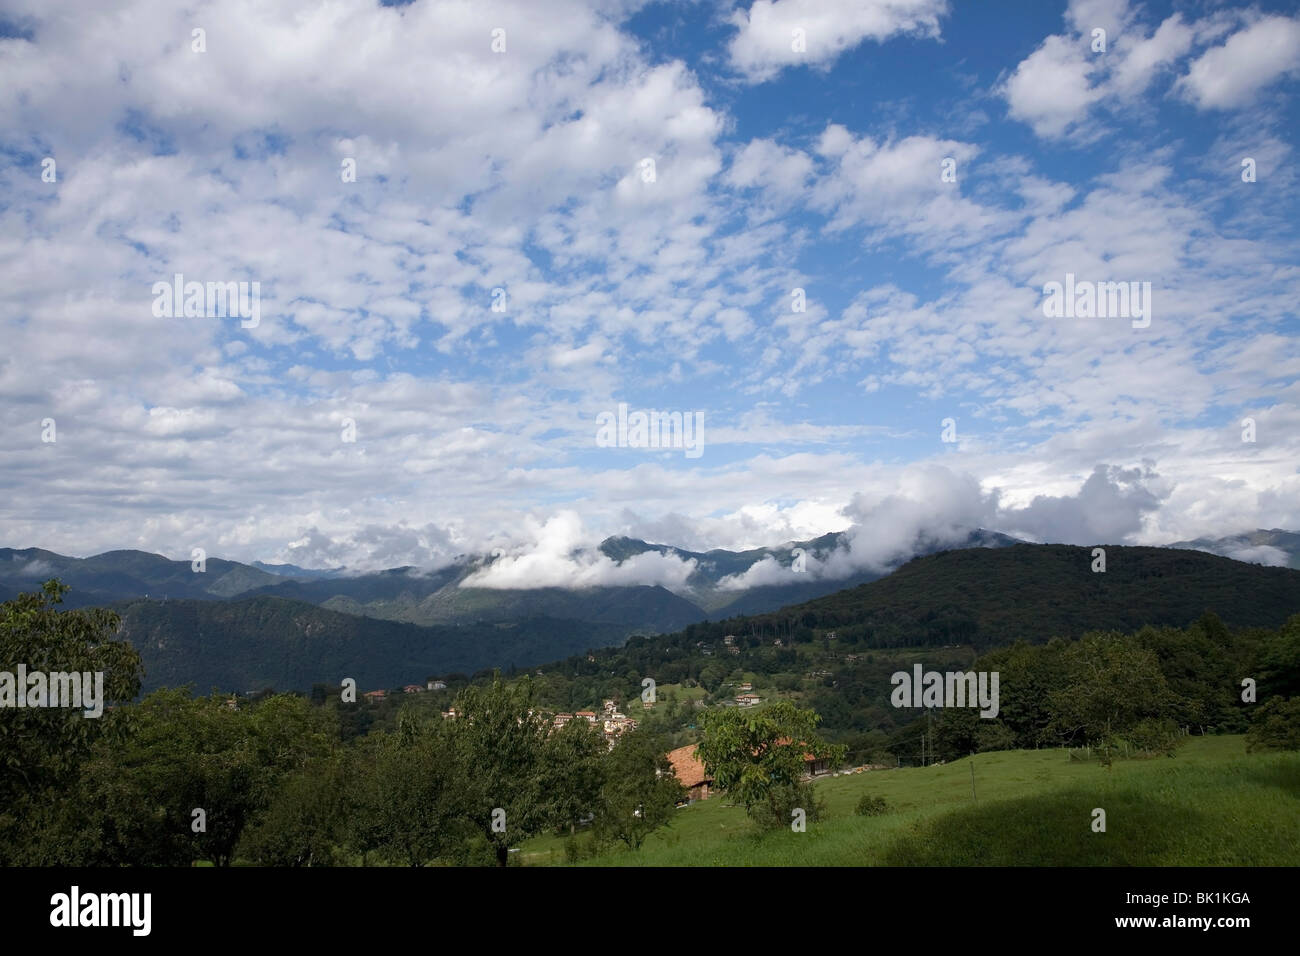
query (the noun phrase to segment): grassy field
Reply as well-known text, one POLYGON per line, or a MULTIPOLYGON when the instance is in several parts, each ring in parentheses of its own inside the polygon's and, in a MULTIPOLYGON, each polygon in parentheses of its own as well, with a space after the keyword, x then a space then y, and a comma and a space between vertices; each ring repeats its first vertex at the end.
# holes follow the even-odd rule
MULTIPOLYGON (((651 836, 638 853, 618 849, 581 860, 583 865, 716 866, 775 865, 809 866, 1098 865, 1300 865, 1300 753, 1247 754, 1242 736, 1189 738, 1176 757, 1120 761, 1109 771, 1094 763, 1071 762, 1066 750, 992 752, 940 766, 868 772, 820 780, 816 789, 827 808, 822 822, 809 823, 806 832, 759 833, 739 807, 729 806, 724 795, 678 810, 672 826, 651 836), (885 797, 889 811, 878 817, 857 817, 853 810, 864 793, 885 797), (1092 833, 1093 808, 1106 810, 1106 833, 1092 833), (972 799, 972 765, 977 799, 972 799)), ((517 855, 525 865, 565 864, 565 839, 550 836, 528 841, 517 855)), ((578 844, 589 853, 589 834, 580 834, 578 844)))

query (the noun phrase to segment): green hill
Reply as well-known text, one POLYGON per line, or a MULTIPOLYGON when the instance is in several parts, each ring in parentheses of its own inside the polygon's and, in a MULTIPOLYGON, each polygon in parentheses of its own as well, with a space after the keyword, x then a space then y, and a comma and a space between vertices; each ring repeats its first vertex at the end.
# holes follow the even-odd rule
POLYGON ((1056 636, 1075 636, 1093 629, 1135 630, 1146 624, 1183 626, 1210 609, 1229 626, 1277 626, 1300 609, 1300 571, 1248 564, 1199 551, 1105 545, 1106 571, 1093 573, 1091 547, 1021 544, 1003 548, 948 551, 914 559, 887 577, 777 612, 726 622, 737 635, 752 630, 773 633, 791 623, 814 629, 839 628, 841 637, 861 635, 871 646, 908 646, 965 643, 987 648, 1023 639, 1033 642, 1056 636))
MULTIPOLYGON (((625 645, 547 665, 538 693, 546 706, 572 709, 610 698, 635 701, 647 676, 663 687, 699 692, 698 702, 678 690, 647 714, 647 723, 681 744, 693 739, 698 706, 729 706, 744 687, 764 700, 787 699, 819 713, 827 737, 863 757, 886 748, 915 757, 921 751, 919 711, 890 704, 891 674, 918 664, 942 671, 968 669, 980 658, 1023 641, 1042 647, 1055 637, 1077 638, 1092 630, 1137 634, 1151 624, 1156 630, 1140 640, 1158 655, 1173 687, 1205 708, 1196 720, 1189 709, 1181 721, 1241 729, 1229 675, 1260 667, 1260 629, 1281 628, 1300 608, 1300 571, 1246 564, 1198 551, 1108 546, 1106 572, 1093 573, 1091 548, 1053 545, 1018 545, 945 552, 915 559, 885 578, 777 612, 695 624, 675 634, 630 638, 625 645), (1195 633, 1161 636, 1159 628, 1189 629, 1195 633)), ((1002 693, 1023 704, 1024 686, 1006 682, 1002 693)), ((998 667, 1014 671, 1011 661, 999 660, 998 667)), ((1015 732, 1027 738, 1029 730, 1017 724, 1015 732)))
MULTIPOLYGON (((822 779, 815 788, 827 807, 823 821, 808 824, 806 832, 758 832, 742 810, 720 795, 679 810, 671 827, 653 834, 639 852, 613 850, 582 862, 607 866, 1300 866, 1300 753, 1246 754, 1242 736, 1189 738, 1175 759, 1121 760, 1109 772, 1094 763, 1072 762, 1064 749, 983 753, 939 766, 872 771, 822 779), (863 817, 853 813, 858 800, 864 795, 883 796, 889 808, 883 815, 863 817), (1092 832, 1092 812, 1097 806, 1107 810, 1107 832, 1092 832)), ((525 842, 520 855, 526 865, 564 864, 564 838, 548 836, 525 842)), ((582 836, 578 846, 589 849, 589 836, 582 836)))
POLYGON ((510 623, 427 627, 346 614, 302 602, 269 597, 230 601, 170 600, 166 602, 136 601, 115 606, 123 618, 122 636, 140 650, 145 668, 144 690, 193 683, 201 694, 213 687, 239 692, 272 687, 278 690, 308 690, 316 683, 333 683, 352 676, 363 689, 385 689, 422 681, 428 674, 469 673, 490 667, 527 666, 555 657, 617 642, 622 637, 618 627, 537 617, 510 623))

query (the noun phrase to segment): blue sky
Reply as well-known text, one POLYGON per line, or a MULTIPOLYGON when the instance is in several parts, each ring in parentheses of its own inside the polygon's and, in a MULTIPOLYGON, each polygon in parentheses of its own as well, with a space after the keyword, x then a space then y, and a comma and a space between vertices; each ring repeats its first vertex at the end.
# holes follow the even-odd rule
POLYGON ((751 547, 849 529, 851 548, 813 573, 843 574, 980 525, 1047 542, 1156 544, 1259 527, 1300 528, 1295 137, 1300 66, 1300 20, 1288 4, 1075 2, 950 4, 933 0, 646 4, 626 0, 318 5, 285 2, 125 3, 111 15, 94 4, 19 3, 0 21, 0 453, 2 543, 84 554, 121 547, 358 568, 439 563, 459 553, 504 549, 493 584, 683 580, 688 570, 671 558, 624 568, 574 553, 616 533, 687 547, 751 547), (1043 286, 1068 274, 1093 282, 1151 283, 1150 326, 1123 317, 1045 318, 1043 286), (154 315, 152 286, 179 273, 197 282, 259 281, 261 320, 154 315), (628 407, 703 416, 702 453, 597 444, 596 417, 628 407))

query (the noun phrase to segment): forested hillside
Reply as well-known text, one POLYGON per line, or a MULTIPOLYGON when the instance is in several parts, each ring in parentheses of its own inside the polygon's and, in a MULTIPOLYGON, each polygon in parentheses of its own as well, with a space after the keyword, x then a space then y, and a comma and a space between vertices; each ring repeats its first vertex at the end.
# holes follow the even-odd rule
POLYGON ((232 601, 140 601, 114 606, 123 618, 121 637, 139 649, 144 663, 144 689, 191 684, 202 694, 213 688, 240 692, 267 689, 308 691, 314 683, 330 683, 352 676, 363 689, 385 689, 423 681, 431 673, 472 672, 489 667, 527 666, 592 647, 617 643, 622 637, 619 627, 538 617, 510 623, 427 627, 350 615, 301 602, 269 597, 232 601))

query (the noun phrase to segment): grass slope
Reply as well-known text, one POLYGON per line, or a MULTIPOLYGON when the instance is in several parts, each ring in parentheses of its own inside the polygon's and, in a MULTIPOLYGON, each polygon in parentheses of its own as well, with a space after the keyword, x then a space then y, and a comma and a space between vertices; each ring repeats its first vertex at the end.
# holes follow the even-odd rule
MULTIPOLYGON (((638 853, 615 849, 584 863, 606 866, 915 866, 1300 865, 1300 753, 1246 754, 1243 736, 1189 738, 1176 757, 1117 762, 1111 772, 1094 764, 1071 762, 1065 750, 989 752, 941 766, 873 772, 823 779, 816 790, 826 804, 826 817, 803 832, 758 833, 742 811, 719 796, 679 810, 672 826, 651 836, 638 853), (863 794, 883 795, 891 810, 879 817, 857 817, 853 810, 863 794), (1092 810, 1098 806, 1107 812, 1107 833, 1091 832, 1092 810), (978 799, 971 797, 972 762, 978 799)), ((526 842, 520 855, 526 865, 563 864, 564 839, 550 836, 526 842)))

